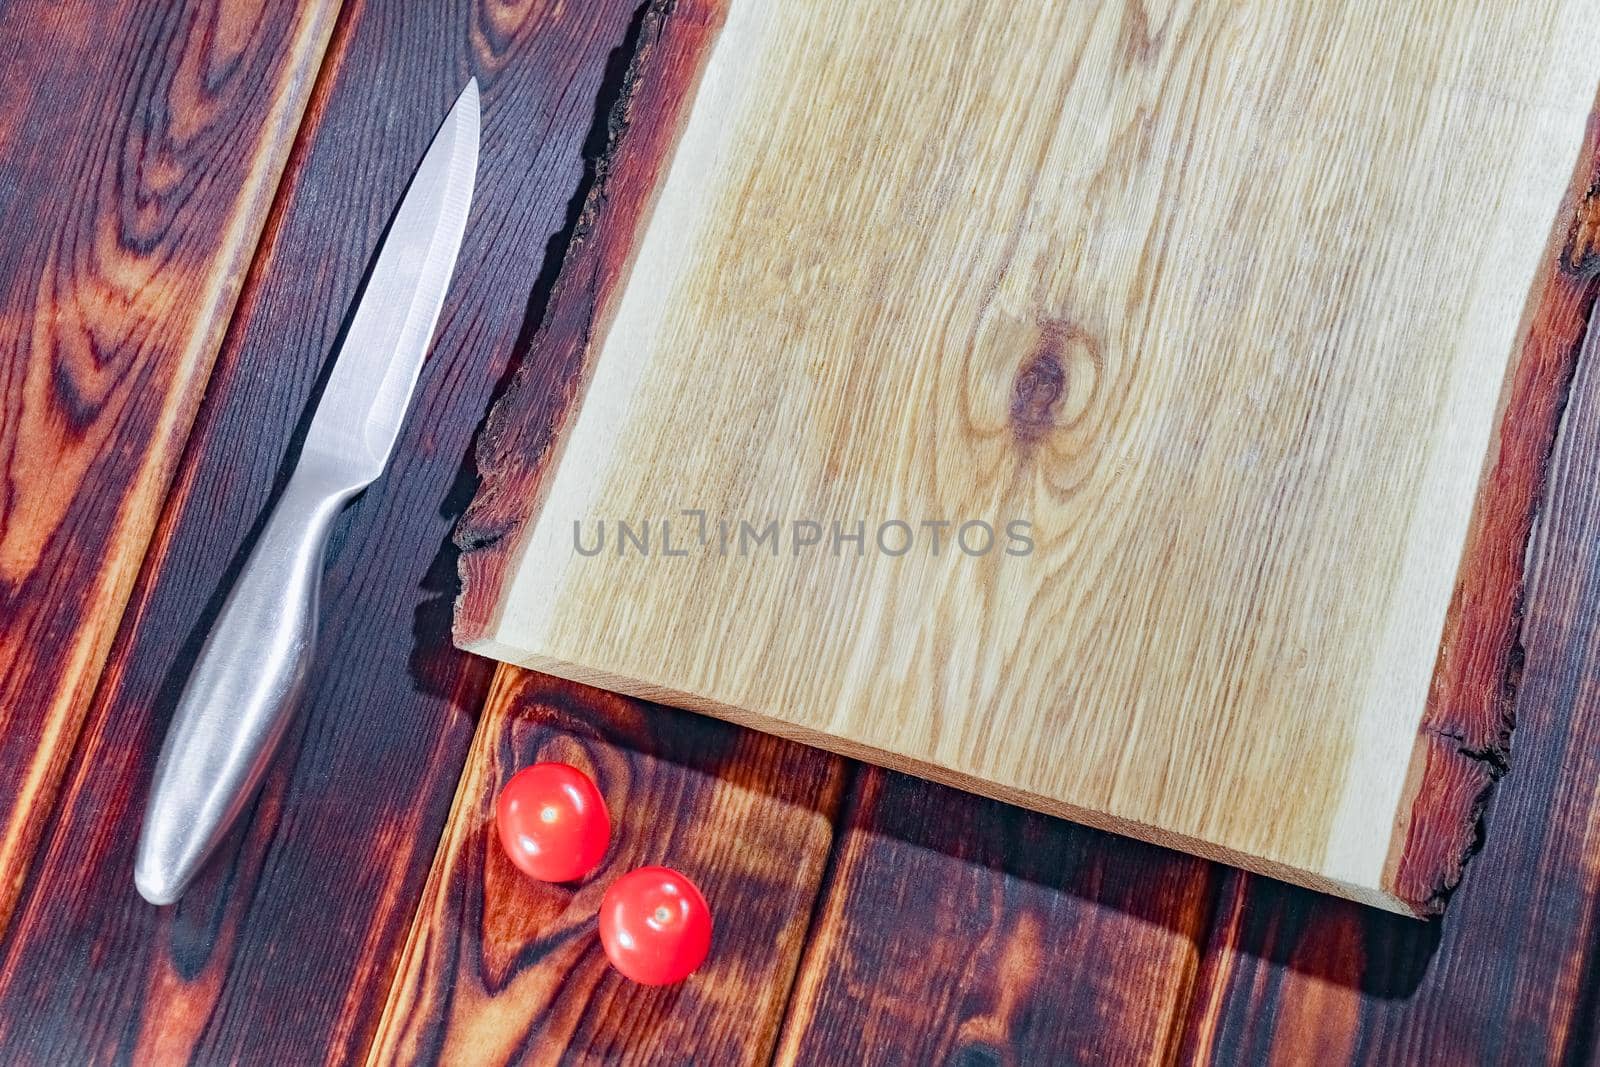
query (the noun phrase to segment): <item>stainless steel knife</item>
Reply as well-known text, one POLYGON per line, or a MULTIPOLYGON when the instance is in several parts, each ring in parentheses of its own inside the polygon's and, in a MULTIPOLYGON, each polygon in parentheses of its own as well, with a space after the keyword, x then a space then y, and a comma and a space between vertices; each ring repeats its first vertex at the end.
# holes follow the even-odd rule
POLYGON ((255 792, 294 712, 313 651, 324 548, 333 520, 348 500, 380 476, 394 447, 455 266, 473 193, 479 145, 479 101, 476 80, 469 81, 427 151, 394 217, 318 405, 298 462, 209 635, 178 703, 155 773, 135 862, 135 887, 151 904, 169 904, 177 899, 255 792))

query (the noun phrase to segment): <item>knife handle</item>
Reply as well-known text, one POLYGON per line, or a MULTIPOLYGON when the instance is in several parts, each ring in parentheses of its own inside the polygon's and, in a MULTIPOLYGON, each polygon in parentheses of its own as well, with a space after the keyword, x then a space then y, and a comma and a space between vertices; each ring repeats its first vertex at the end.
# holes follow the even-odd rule
POLYGON ((315 464, 302 463, 293 473, 207 637, 179 701, 158 762, 135 862, 135 883, 141 895, 155 905, 175 902, 253 795, 276 748, 292 719, 313 652, 323 558, 332 521, 355 490, 317 475, 315 464))

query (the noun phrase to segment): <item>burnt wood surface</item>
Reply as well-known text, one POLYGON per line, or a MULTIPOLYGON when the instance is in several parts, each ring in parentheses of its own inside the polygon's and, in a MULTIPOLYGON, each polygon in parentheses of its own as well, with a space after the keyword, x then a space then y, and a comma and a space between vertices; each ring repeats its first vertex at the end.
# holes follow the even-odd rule
MULTIPOLYGON (((5 631, 4 719, 7 817, 35 835, 8 838, 4 873, 17 906, 0 942, 0 1062, 482 1062, 1089 1063, 1586 1063, 1596 1058, 1600 792, 1600 367, 1579 364, 1534 541, 1521 641, 1491 648, 1485 678, 1521 675, 1510 771, 1489 807, 1484 844, 1445 918, 1425 924, 1379 913, 689 715, 478 661, 448 644, 457 563, 449 535, 477 480, 468 458, 485 411, 522 355, 557 413, 582 371, 535 344, 559 263, 598 242, 606 147, 633 55, 662 62, 659 4, 522 5, 372 0, 345 5, 271 211, 226 338, 199 328, 182 298, 227 259, 218 245, 150 291, 170 294, 152 309, 120 304, 93 337, 133 336, 137 354, 89 367, 106 422, 44 421, 84 431, 50 462, 58 478, 18 490, 17 442, 50 440, 15 407, 31 366, 14 317, 36 315, 37 248, 72 246, 88 207, 117 218, 115 192, 88 187, 0 234, 0 262, 35 273, 6 286, 4 568, 14 568, 23 493, 66 484, 69 522, 47 540, 68 569, 3 583, 5 631), (369 254, 437 122, 469 73, 485 84, 483 164, 461 267, 393 467, 340 521, 324 590, 323 631, 307 705, 258 803, 189 896, 176 908, 150 909, 132 891, 130 858, 155 752, 189 663, 284 474, 369 254), (595 770, 618 822, 606 868, 575 892, 517 880, 486 834, 495 787, 519 765, 554 756, 595 770), (609 875, 647 861, 681 866, 705 885, 718 923, 712 961, 682 988, 645 991, 605 971, 588 919, 609 875), (163 447, 175 454, 212 353, 182 367, 155 340, 195 336, 221 350, 125 615, 114 588, 131 584, 161 495, 146 496, 163 447), (94 700, 94 659, 72 654, 116 635, 94 700)), ((86 7, 0 4, 0 42, 21 42, 0 86, 16 102, 34 75, 58 67, 158 127, 179 78, 109 81, 123 48, 154 72, 205 44, 239 58, 256 94, 212 139, 188 126, 181 141, 235 180, 254 161, 281 26, 248 40, 204 32, 206 6, 126 5, 94 13, 111 41, 73 29, 86 7)), ((30 103, 0 123, 0 193, 45 181, 48 159, 82 160, 116 142, 129 174, 172 180, 162 149, 30 103)), ((1566 374, 1595 296, 1594 217, 1586 196, 1529 325, 1545 373, 1566 374)), ((171 215, 220 243, 231 200, 200 180, 171 215)), ((1518 447, 1535 460, 1556 412, 1540 412, 1518 447)), ((1505 704, 1495 714, 1467 744, 1501 737, 1505 704)), ((0 195, 0 217, 13 222, 25 201, 0 195)), ((633 163, 642 183, 662 156, 633 163)))
POLYGON ((795 989, 778 1061, 787 1064, 867 1063, 882 1055, 907 1063, 1155 1063, 1169 1059, 1193 987, 1218 869, 1196 858, 1106 834, 874 767, 860 769, 835 852, 835 865, 795 989))
POLYGON ((268 0, 262 3, 17 0, 0 6, 0 765, 8 786, 0 795, 0 926, 6 921, 96 684, 286 158, 332 24, 337 0, 268 0))
POLYGON ((94 1060, 303 1062, 354 1057, 370 1042, 464 762, 493 665, 455 651, 448 638, 454 567, 448 531, 471 491, 471 438, 514 352, 585 175, 584 155, 633 14, 633 2, 511 6, 442 0, 370 0, 345 6, 283 186, 124 624, 0 954, 0 1061, 61 1063, 94 1060), (324 582, 318 647, 300 717, 244 825, 176 908, 152 909, 133 893, 132 853, 156 753, 187 668, 305 433, 308 410, 379 235, 450 103, 473 73, 483 86, 483 137, 476 195, 458 271, 388 473, 337 521, 324 582))
POLYGON ((503 667, 488 702, 450 824, 416 921, 374 1053, 383 1062, 627 1061, 736 1064, 765 1062, 773 1047, 828 855, 843 781, 843 761, 827 753, 688 713, 658 707, 562 680, 503 667), (544 759, 572 763, 593 775, 613 814, 613 846, 600 869, 577 885, 548 885, 523 877, 503 855, 491 819, 497 793, 515 771, 544 759), (596 936, 595 919, 603 890, 615 877, 644 864, 681 869, 714 901, 714 952, 691 983, 652 989, 623 980, 607 963, 596 936))

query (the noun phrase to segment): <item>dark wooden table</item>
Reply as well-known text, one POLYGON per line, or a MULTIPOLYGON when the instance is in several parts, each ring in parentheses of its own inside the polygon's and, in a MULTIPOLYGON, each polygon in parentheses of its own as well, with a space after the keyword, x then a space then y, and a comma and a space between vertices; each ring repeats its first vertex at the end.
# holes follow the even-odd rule
MULTIPOLYGON (((447 635, 456 581, 451 529, 474 489, 473 440, 495 391, 524 359, 583 203, 601 170, 632 53, 656 23, 631 0, 0 0, 0 768, 0 1062, 554 1061, 887 1063, 1262 1062, 1586 1063, 1597 1059, 1600 806, 1600 367, 1579 363, 1533 545, 1513 763, 1488 812, 1486 840, 1443 922, 1408 921, 885 772, 735 727, 488 663, 453 650, 447 635), (156 910, 133 894, 130 857, 155 755, 186 667, 283 478, 364 266, 412 167, 469 73, 485 86, 482 168, 462 265, 392 469, 340 519, 326 580, 321 643, 305 712, 245 823, 179 906, 156 910), (544 756, 591 767, 619 816, 615 850, 599 877, 573 891, 516 877, 487 833, 492 795, 513 769, 544 756), (606 969, 592 918, 608 876, 642 862, 668 862, 699 879, 717 910, 717 949, 701 974, 674 989, 633 987, 606 969)), ((1570 346, 1598 293, 1592 206, 1581 196, 1542 305, 1548 330, 1527 343, 1570 346)))

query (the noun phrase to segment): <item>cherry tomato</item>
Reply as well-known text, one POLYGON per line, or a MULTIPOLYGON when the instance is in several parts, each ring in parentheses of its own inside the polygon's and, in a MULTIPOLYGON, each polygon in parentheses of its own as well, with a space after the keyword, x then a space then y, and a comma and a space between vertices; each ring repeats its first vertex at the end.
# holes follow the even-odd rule
POLYGON ((612 965, 628 979, 647 985, 665 985, 680 981, 699 967, 709 952, 712 935, 712 917, 705 899, 693 882, 680 872, 662 867, 643 867, 620 877, 604 894, 599 912, 599 931, 603 948, 612 965))
POLYGON ((604 801, 594 782, 579 769, 560 763, 549 762, 532 765, 514 775, 500 793, 497 804, 497 826, 501 844, 511 861, 527 875, 549 882, 575 881, 592 871, 602 861, 609 844, 611 825, 604 801))

